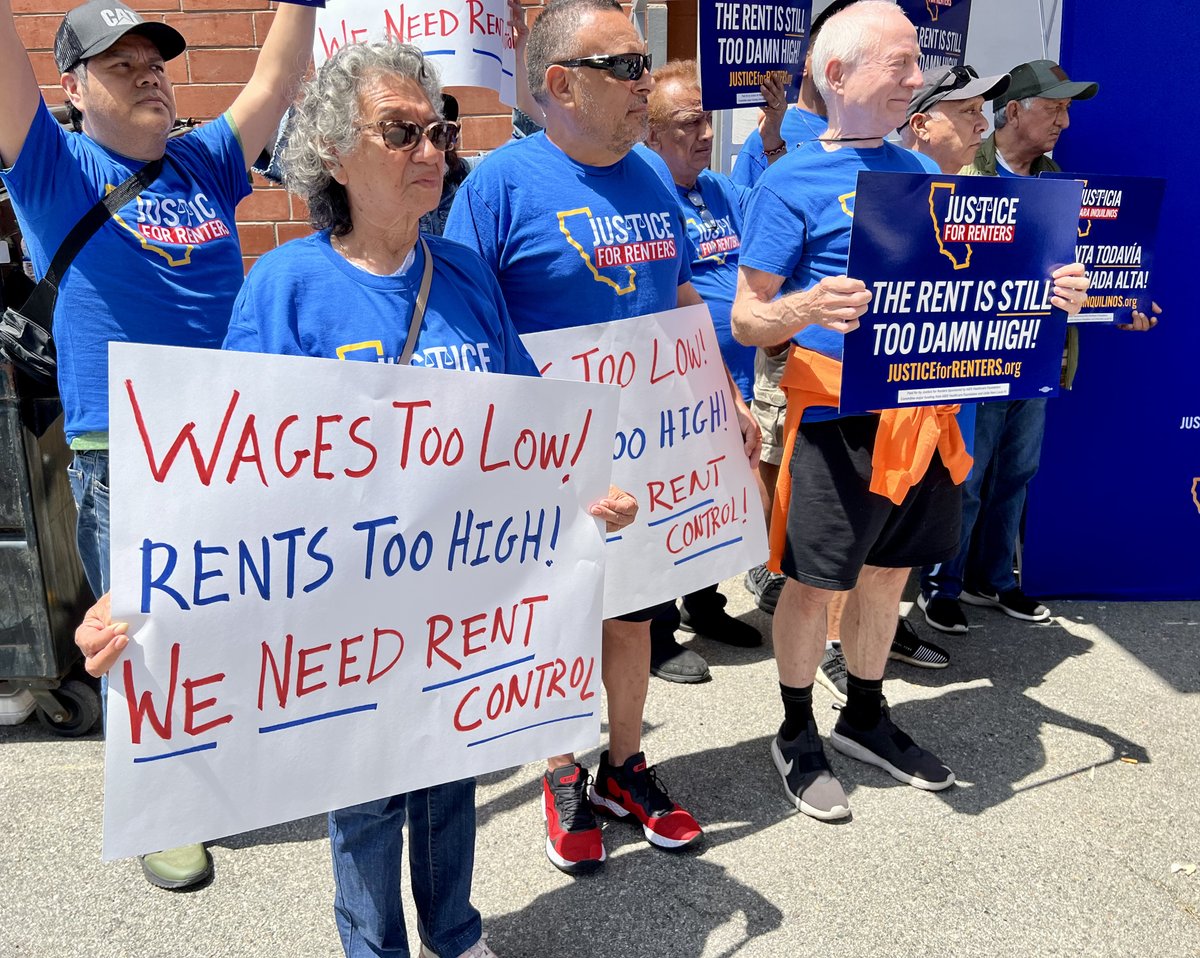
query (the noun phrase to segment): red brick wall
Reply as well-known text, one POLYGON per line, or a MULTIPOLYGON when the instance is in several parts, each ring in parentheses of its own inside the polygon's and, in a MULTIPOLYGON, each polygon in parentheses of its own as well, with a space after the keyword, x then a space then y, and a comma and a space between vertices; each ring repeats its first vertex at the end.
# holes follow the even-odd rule
MULTIPOLYGON (((275 5, 265 0, 124 0, 146 18, 165 20, 177 28, 189 42, 188 52, 168 66, 175 88, 180 116, 212 119, 225 111, 252 73, 257 51, 268 31, 275 5)), ((302 202, 255 176, 255 191, 238 208, 238 226, 247 270, 258 256, 283 242, 309 233, 302 202)), ((64 100, 52 54, 54 36, 65 10, 76 3, 62 0, 12 0, 18 30, 30 54, 37 77, 48 103, 57 104, 64 100)), ((459 99, 463 117, 462 149, 469 153, 498 146, 511 135, 510 112, 490 90, 465 88, 449 88, 459 99)), ((522 0, 530 23, 535 18, 543 0, 522 0)))

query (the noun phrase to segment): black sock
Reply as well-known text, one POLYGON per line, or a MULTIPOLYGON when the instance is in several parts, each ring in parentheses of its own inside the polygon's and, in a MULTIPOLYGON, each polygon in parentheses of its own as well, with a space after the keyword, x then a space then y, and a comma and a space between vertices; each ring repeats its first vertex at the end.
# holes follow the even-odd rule
POLYGON ((883 704, 882 679, 874 680, 862 679, 847 671, 847 701, 842 713, 850 724, 859 729, 866 730, 874 727, 879 721, 883 704))
POLYGON ((809 721, 813 721, 812 700, 812 684, 802 688, 790 687, 780 683, 780 690, 785 712, 784 719, 778 734, 786 741, 793 740, 805 730, 809 721))

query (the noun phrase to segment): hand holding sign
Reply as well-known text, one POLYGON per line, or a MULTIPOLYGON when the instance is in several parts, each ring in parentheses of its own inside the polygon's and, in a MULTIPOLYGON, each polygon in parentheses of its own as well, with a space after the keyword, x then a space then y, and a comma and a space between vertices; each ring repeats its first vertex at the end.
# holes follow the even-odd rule
POLYGON ((76 630, 75 642, 85 657, 85 669, 89 675, 97 678, 107 673, 117 661, 129 642, 128 624, 123 622, 113 623, 111 619, 111 593, 105 593, 86 613, 83 621, 76 630))
POLYGON ((632 495, 613 485, 610 488, 609 496, 593 504, 589 509, 589 514, 594 517, 604 519, 606 523, 606 532, 611 533, 616 532, 628 526, 635 520, 638 510, 638 503, 632 495))
POLYGON ((1151 308, 1153 315, 1149 316, 1135 309, 1132 314, 1132 322, 1127 324, 1117 324, 1118 329, 1129 331, 1147 331, 1155 327, 1162 312, 1161 308, 1157 303, 1151 302, 1151 308))
POLYGON ((1057 269, 1051 274, 1054 281, 1052 303, 1070 316, 1078 315, 1086 300, 1086 293, 1089 287, 1089 282, 1084 265, 1080 263, 1074 263, 1057 269))
POLYGON ((872 296, 862 281, 845 276, 823 278, 819 283, 804 292, 795 294, 798 298, 798 308, 805 319, 804 326, 818 325, 843 334, 858 329, 859 319, 866 311, 872 296))

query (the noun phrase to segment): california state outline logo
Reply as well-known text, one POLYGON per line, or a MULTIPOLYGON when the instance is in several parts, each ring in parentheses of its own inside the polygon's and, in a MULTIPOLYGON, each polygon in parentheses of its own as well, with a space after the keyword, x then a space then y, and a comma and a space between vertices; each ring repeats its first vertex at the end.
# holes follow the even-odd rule
POLYGON ((619 295, 627 294, 637 289, 637 264, 674 259, 678 254, 673 215, 667 211, 595 216, 589 206, 556 212, 559 229, 566 241, 582 258, 594 280, 611 288, 619 295))

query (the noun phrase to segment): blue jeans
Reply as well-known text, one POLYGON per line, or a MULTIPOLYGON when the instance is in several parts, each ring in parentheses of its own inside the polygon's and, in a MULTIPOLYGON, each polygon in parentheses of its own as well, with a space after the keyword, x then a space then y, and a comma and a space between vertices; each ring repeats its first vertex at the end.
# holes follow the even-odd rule
POLYGON ((971 589, 1000 593, 1017 587, 1013 561, 1029 483, 1037 472, 1045 429, 1046 399, 1031 399, 982 403, 976 406, 974 465, 963 487, 962 531, 959 550, 954 559, 923 570, 922 590, 925 595, 959 598, 965 582, 971 589))
POLYGON ((99 597, 109 590, 110 575, 109 520, 109 456, 107 450, 76 451, 68 470, 68 477, 77 509, 77 548, 86 577, 95 597, 99 597))
POLYGON ((346 958, 409 958, 409 950, 401 900, 403 825, 408 819, 410 879, 421 941, 441 958, 455 958, 478 941, 483 933, 480 915, 470 902, 476 828, 474 779, 466 779, 333 811, 328 817, 335 884, 335 917, 346 958))

